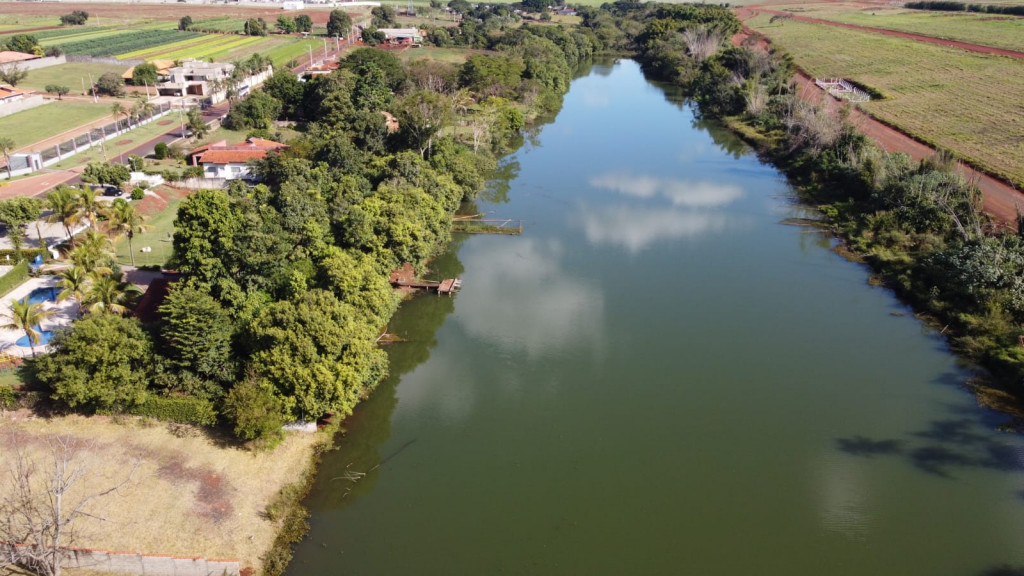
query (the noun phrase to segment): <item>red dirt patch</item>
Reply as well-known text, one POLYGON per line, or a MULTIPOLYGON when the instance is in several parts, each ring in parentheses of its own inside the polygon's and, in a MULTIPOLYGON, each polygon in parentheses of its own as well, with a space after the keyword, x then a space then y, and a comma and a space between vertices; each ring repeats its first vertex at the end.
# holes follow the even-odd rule
POLYGON ((157 474, 163 478, 173 480, 177 483, 182 481, 198 483, 196 512, 218 524, 232 515, 233 508, 229 499, 230 484, 223 476, 209 469, 185 466, 172 456, 159 467, 157 474))
POLYGON ((167 207, 168 203, 161 197, 148 194, 136 203, 136 209, 139 214, 144 215, 152 215, 160 212, 167 207))
POLYGON ((128 139, 126 140, 122 140, 115 142, 115 145, 119 145, 118 146, 130 144, 134 141, 132 140, 128 139))
POLYGON ((161 120, 157 122, 157 124, 162 126, 169 125, 173 124, 175 122, 172 120, 161 120))

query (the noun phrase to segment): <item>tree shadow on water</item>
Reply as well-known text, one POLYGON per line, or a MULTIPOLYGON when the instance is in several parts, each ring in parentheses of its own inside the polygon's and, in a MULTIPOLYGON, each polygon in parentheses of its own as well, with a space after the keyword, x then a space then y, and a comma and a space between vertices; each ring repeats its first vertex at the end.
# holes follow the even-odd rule
POLYGON ((875 440, 862 436, 858 435, 851 438, 840 438, 836 439, 837 446, 841 451, 855 456, 868 457, 872 457, 882 455, 894 455, 902 452, 903 441, 893 439, 879 440, 875 440))
POLYGON ((1024 566, 1001 565, 996 567, 991 568, 979 573, 978 576, 1024 576, 1024 566))

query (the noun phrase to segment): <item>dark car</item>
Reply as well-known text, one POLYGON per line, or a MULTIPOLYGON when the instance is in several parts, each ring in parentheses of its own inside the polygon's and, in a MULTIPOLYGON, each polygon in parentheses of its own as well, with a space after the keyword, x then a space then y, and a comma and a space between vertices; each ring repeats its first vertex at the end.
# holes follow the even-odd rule
POLYGON ((124 194, 123 190, 117 187, 107 185, 109 186, 97 186, 93 188, 97 192, 101 192, 103 196, 114 197, 118 197, 124 194))

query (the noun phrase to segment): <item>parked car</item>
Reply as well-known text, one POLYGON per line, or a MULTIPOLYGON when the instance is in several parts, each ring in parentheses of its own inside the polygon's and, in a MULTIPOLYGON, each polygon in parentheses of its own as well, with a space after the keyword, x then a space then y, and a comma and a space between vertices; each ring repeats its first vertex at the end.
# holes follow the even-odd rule
POLYGON ((100 193, 104 196, 111 197, 119 197, 124 194, 123 190, 114 186, 107 185, 103 186, 94 186, 93 190, 100 193))

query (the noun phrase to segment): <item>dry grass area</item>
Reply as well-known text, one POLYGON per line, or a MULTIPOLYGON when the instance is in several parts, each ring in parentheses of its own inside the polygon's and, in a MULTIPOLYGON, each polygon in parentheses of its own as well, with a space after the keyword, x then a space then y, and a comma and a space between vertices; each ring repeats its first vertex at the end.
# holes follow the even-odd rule
POLYGON ((982 54, 895 37, 791 20, 770 22, 768 15, 760 15, 745 22, 791 54, 796 63, 811 76, 850 78, 881 90, 888 98, 861 105, 871 114, 930 144, 945 147, 971 163, 1015 183, 1024 184, 1024 105, 1020 97, 1024 90, 1024 61, 1005 57, 982 54))
MULTIPOLYGON (((238 558, 244 566, 260 569, 260 555, 270 548, 279 527, 265 517, 265 508, 281 488, 300 479, 320 435, 291 433, 273 452, 256 453, 237 447, 234 443, 193 428, 141 419, 73 416, 50 419, 34 418, 21 413, 0 414, 0 445, 9 445, 12 432, 20 434, 29 453, 44 467, 49 457, 47 437, 67 434, 90 445, 86 458, 90 469, 76 489, 88 494, 119 483, 139 463, 128 485, 98 501, 93 509, 108 520, 101 522, 87 519, 82 522, 83 535, 73 546, 111 550, 215 558, 238 558)), ((0 449, 0 489, 6 488, 11 449, 0 449)))

